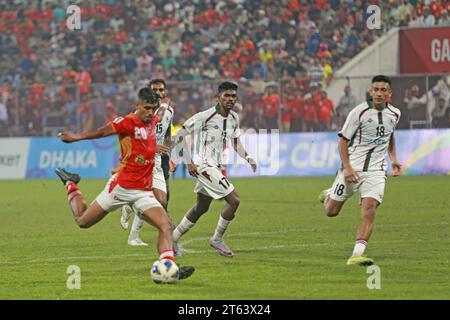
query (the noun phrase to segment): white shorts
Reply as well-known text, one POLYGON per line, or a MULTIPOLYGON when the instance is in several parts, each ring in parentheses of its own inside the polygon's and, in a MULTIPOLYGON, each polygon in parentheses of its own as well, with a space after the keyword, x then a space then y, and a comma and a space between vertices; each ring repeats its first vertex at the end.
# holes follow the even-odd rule
POLYGON ((214 199, 221 199, 225 197, 229 194, 234 190, 234 186, 229 182, 227 178, 223 176, 219 168, 203 164, 196 167, 199 174, 197 178, 197 183, 194 190, 195 193, 201 193, 210 197, 214 199))
POLYGON ((110 185, 113 180, 115 176, 112 176, 106 185, 104 189, 95 199, 102 209, 108 212, 112 212, 128 203, 141 218, 143 212, 149 209, 157 207, 162 207, 160 203, 156 199, 152 191, 147 191, 131 189, 126 189, 117 184, 111 192, 109 192, 110 185))
POLYGON ((164 177, 164 172, 160 165, 159 167, 155 166, 153 170, 153 174, 152 187, 160 190, 166 193, 167 193, 167 190, 166 181, 164 177))
POLYGON ((367 198, 372 198, 376 200, 381 204, 383 199, 386 179, 387 179, 385 172, 381 171, 369 172, 358 172, 360 179, 357 183, 350 183, 346 182, 342 168, 340 169, 337 174, 330 193, 330 198, 337 201, 343 202, 350 197, 356 192, 360 191, 360 199, 367 198))

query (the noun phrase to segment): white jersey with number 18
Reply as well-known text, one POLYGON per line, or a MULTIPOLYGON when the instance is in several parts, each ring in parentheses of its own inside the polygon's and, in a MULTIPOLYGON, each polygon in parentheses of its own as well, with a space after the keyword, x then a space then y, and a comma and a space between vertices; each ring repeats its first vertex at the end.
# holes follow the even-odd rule
POLYGON ((388 103, 383 110, 379 110, 374 107, 371 101, 367 101, 355 107, 349 114, 339 134, 339 136, 348 140, 349 159, 352 166, 355 171, 363 172, 372 171, 386 171, 387 167, 386 162, 386 158, 389 142, 399 121, 401 114, 399 110, 388 103))

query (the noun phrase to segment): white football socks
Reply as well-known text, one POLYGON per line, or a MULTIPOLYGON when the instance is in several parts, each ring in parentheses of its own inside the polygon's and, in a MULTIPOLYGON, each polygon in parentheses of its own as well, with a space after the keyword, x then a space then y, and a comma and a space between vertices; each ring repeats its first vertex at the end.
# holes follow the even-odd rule
POLYGON ((352 257, 355 257, 362 256, 367 246, 367 241, 363 240, 357 240, 355 243, 354 249, 353 252, 352 257))
POLYGON ((220 215, 218 223, 214 234, 212 238, 215 240, 219 241, 223 239, 224 232, 225 232, 232 220, 227 220, 225 219, 220 215))
POLYGON ((193 227, 195 223, 192 222, 187 219, 185 215, 182 220, 177 226, 173 232, 173 240, 174 242, 178 241, 181 236, 186 233, 189 229, 193 227))

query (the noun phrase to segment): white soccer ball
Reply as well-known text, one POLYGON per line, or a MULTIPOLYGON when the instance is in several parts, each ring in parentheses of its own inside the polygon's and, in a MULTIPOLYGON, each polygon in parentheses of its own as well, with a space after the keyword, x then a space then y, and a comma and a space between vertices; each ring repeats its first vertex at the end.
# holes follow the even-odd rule
POLYGON ((176 283, 179 277, 179 269, 175 262, 169 259, 162 259, 154 262, 154 263, 151 269, 151 276, 154 282, 160 284, 171 283, 176 283))

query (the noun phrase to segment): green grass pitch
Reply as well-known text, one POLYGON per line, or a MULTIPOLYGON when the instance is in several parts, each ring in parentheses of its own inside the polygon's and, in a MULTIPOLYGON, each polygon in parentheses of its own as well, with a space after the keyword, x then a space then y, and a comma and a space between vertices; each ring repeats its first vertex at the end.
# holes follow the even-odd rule
MULTIPOLYGON (((381 289, 368 289, 367 282, 371 275, 365 267, 350 267, 345 264, 353 248, 356 226, 359 220, 358 200, 356 196, 350 199, 337 219, 325 217, 317 198, 318 192, 332 184, 333 177, 301 178, 271 178, 231 179, 241 197, 241 206, 226 235, 227 244, 235 251, 235 258, 226 258, 218 255, 207 243, 215 228, 223 202, 216 201, 193 229, 180 240, 189 252, 176 260, 178 264, 195 265, 196 271, 193 276, 174 285, 158 285, 153 283, 149 274, 151 263, 158 258, 155 245, 157 231, 147 224, 141 231, 142 240, 150 243, 150 247, 131 247, 126 244, 128 233, 119 226, 119 211, 112 213, 91 229, 79 229, 74 222, 66 198, 65 191, 59 180, 0 181, 0 235, 0 299, 241 299, 450 299, 450 283, 449 268, 450 176, 388 178, 384 202, 378 211, 374 231, 366 253, 374 259, 381 272, 381 289), (67 269, 72 264, 81 269, 81 290, 68 290, 66 284, 69 275, 67 269)), ((194 180, 171 180, 170 213, 176 223, 195 202, 194 180)), ((79 186, 89 203, 102 190, 105 180, 82 180, 79 186)))

